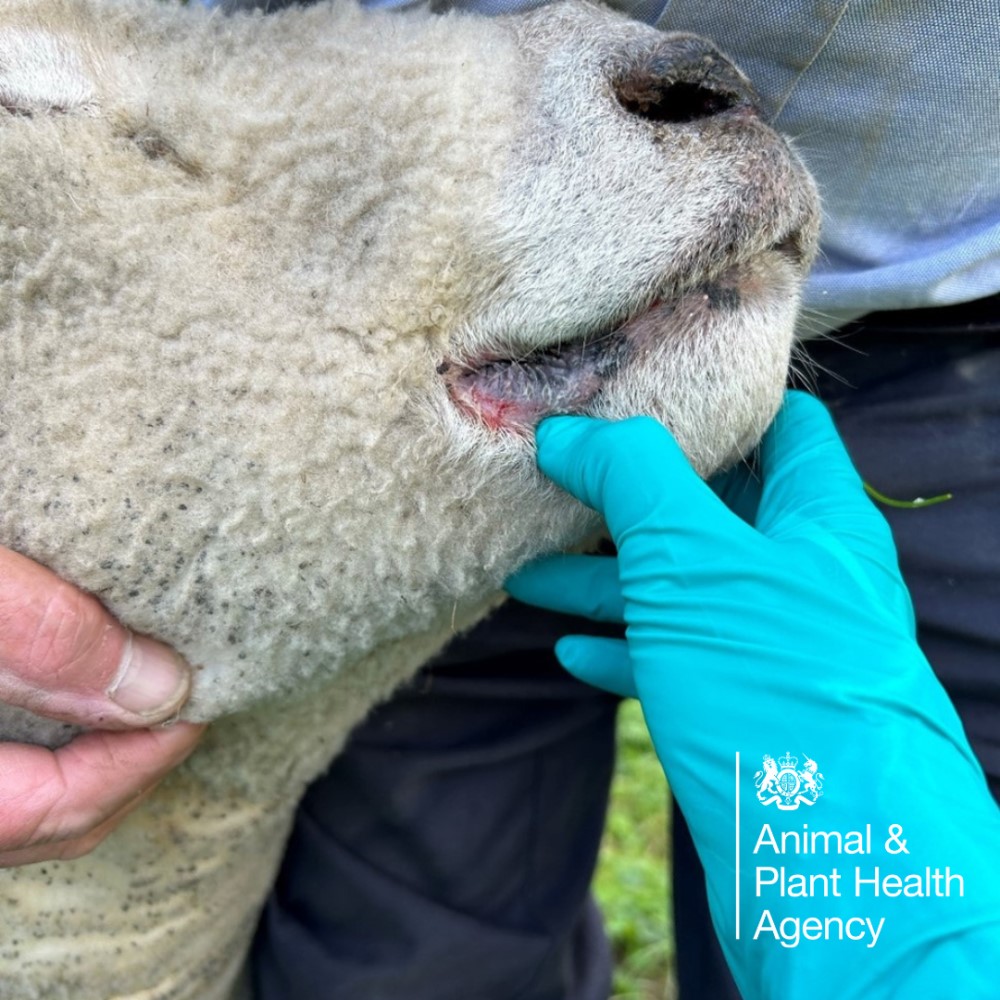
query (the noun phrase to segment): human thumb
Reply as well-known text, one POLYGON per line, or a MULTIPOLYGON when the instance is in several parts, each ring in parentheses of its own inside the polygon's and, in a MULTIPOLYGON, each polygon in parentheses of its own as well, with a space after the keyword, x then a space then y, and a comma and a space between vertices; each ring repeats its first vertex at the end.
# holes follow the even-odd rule
POLYGON ((96 599, 72 586, 43 567, 9 550, 0 549, 0 700, 44 716, 100 729, 148 727, 174 717, 190 693, 191 671, 177 653, 149 638, 133 634, 113 619, 96 599))

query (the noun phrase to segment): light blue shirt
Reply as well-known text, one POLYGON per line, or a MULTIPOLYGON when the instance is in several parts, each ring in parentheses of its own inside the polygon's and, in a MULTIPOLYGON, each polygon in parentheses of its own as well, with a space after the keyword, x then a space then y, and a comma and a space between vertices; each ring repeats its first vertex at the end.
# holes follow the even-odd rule
POLYGON ((817 179, 825 205, 822 255, 807 288, 807 305, 823 310, 859 313, 879 309, 940 305, 984 297, 1000 291, 1000 5, 994 0, 714 0, 670 0, 656 22, 660 28, 692 30, 714 39, 751 77, 778 129, 793 139, 817 179))
MULTIPOLYGON (((765 112, 795 144, 818 180, 824 202, 823 251, 806 289, 806 305, 827 317, 824 327, 869 311, 943 305, 1000 293, 1000 4, 993 0, 617 0, 628 14, 662 29, 693 31, 711 38, 748 73, 761 96, 765 112)), ((538 0, 459 0, 456 6, 492 15, 538 6, 538 0)), ((364 0, 369 6, 410 7, 413 0, 364 0)))

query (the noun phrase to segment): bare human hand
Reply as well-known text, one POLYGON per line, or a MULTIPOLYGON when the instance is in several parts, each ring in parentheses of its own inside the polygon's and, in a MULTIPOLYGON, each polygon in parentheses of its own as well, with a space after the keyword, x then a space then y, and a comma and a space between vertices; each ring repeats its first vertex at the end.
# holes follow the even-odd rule
POLYGON ((193 749, 204 727, 181 723, 163 728, 179 711, 190 691, 190 670, 176 653, 147 637, 134 635, 114 620, 94 597, 79 591, 39 565, 8 550, 0 549, 0 700, 52 718, 96 728, 57 750, 0 742, 0 867, 81 856, 96 847, 167 773, 183 761, 193 749))

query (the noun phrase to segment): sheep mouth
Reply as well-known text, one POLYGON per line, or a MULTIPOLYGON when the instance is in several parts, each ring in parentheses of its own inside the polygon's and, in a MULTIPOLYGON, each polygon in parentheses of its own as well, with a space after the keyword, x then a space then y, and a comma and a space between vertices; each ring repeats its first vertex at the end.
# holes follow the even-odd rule
POLYGON ((659 297, 620 324, 603 332, 517 355, 492 355, 460 360, 446 359, 437 367, 453 404, 463 415, 493 431, 529 437, 540 420, 550 415, 587 413, 603 389, 623 367, 634 363, 665 338, 695 333, 709 323, 740 309, 742 300, 738 269, 733 267, 714 280, 703 282, 671 296, 659 297))

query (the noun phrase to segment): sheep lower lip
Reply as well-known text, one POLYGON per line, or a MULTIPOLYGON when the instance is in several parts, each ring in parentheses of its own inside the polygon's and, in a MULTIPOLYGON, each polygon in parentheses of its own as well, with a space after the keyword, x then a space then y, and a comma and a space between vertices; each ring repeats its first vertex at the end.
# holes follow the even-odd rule
POLYGON ((631 351, 626 338, 620 329, 599 338, 571 343, 563 347, 533 352, 519 359, 490 359, 472 365, 446 361, 437 368, 445 380, 451 399, 460 410, 493 430, 504 430, 527 434, 544 416, 582 412, 631 351))
POLYGON ((462 413, 492 430, 529 436, 539 421, 549 415, 582 413, 617 371, 648 344, 663 337, 676 323, 670 320, 683 304, 699 313, 738 309, 741 293, 730 282, 704 284, 670 301, 659 301, 607 334, 539 350, 515 358, 493 357, 465 361, 445 360, 437 367, 453 403, 462 413))

